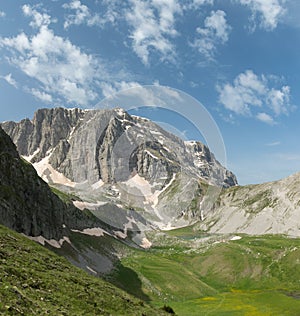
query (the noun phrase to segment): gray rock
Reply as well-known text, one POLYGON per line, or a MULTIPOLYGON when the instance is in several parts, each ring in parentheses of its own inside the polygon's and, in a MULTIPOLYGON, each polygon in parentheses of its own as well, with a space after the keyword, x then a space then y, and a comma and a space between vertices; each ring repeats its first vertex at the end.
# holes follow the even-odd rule
POLYGON ((0 128, 0 224, 4 225, 19 232, 23 233, 29 236, 42 236, 48 239, 54 239, 58 240, 64 236, 67 236, 69 229, 83 229, 85 228, 99 226, 100 222, 92 214, 83 212, 74 207, 73 204, 64 203, 57 195, 53 193, 49 187, 37 174, 32 165, 20 158, 18 154, 15 146, 8 135, 0 128))

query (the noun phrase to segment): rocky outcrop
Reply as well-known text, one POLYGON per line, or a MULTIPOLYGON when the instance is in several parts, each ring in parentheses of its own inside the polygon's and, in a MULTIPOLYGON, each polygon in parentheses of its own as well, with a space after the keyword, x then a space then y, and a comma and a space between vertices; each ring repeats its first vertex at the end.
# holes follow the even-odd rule
MULTIPOLYGON (((0 128, 0 223, 12 229, 30 236, 42 236, 47 239, 54 239, 58 240, 67 235, 69 229, 80 229, 97 226, 97 219, 90 214, 80 211, 71 204, 64 203, 58 196, 54 194, 46 183, 39 177, 31 164, 20 158, 15 146, 8 135, 0 128)), ((21 126, 28 124, 24 120, 21 126)))
MULTIPOLYGON (((3 128, 12 138, 21 154, 28 161, 32 163, 42 178, 50 184, 58 187, 66 192, 74 193, 86 202, 94 204, 93 208, 108 202, 119 206, 124 209, 143 210, 143 217, 156 225, 178 225, 184 225, 201 218, 200 205, 206 205, 201 202, 207 189, 202 186, 206 184, 219 187, 228 187, 237 185, 236 177, 218 162, 208 148, 200 142, 185 142, 178 137, 169 133, 156 124, 147 119, 130 115, 121 108, 97 110, 59 109, 40 109, 35 115, 32 121, 24 120, 18 123, 8 122, 2 124, 3 128)), ((103 221, 103 212, 98 212, 99 217, 103 221)))
POLYGON ((61 140, 66 140, 69 136, 74 128, 83 117, 85 113, 83 110, 79 109, 68 110, 61 108, 57 108, 55 109, 42 109, 37 111, 34 116, 33 120, 25 119, 18 123, 12 122, 5 122, 1 124, 2 127, 5 131, 13 140, 17 147, 19 154, 23 156, 29 156, 36 153, 31 159, 32 162, 36 162, 42 159, 49 151, 54 149, 58 145, 61 140))
POLYGON ((242 233, 255 235, 268 234, 284 234, 300 237, 300 193, 299 189, 300 185, 300 173, 298 173, 277 181, 254 185, 240 186, 236 186, 222 191, 211 212, 207 216, 205 220, 198 224, 198 228, 213 233, 242 233))
POLYGON ((184 142, 179 138, 165 131, 154 123, 146 119, 130 115, 121 109, 109 110, 95 110, 85 111, 78 109, 70 109, 58 108, 54 109, 41 109, 36 112, 32 121, 26 119, 18 123, 12 122, 2 123, 3 129, 10 135, 17 147, 20 154, 27 157, 33 163, 37 163, 48 155, 49 162, 52 167, 74 182, 79 183, 86 181, 92 184, 102 179, 105 183, 112 183, 128 180, 134 171, 151 182, 166 183, 165 179, 171 180, 173 174, 182 171, 194 177, 199 177, 214 185, 226 187, 232 186, 237 184, 235 176, 218 162, 206 146, 199 142, 184 142))

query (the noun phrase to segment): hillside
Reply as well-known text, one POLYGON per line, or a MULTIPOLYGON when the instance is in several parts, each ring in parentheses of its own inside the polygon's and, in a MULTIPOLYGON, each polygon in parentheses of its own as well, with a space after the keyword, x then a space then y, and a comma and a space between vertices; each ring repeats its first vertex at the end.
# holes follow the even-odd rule
POLYGON ((212 233, 242 233, 255 235, 264 234, 286 234, 292 236, 300 236, 300 172, 285 178, 277 181, 254 185, 238 186, 222 191, 212 210, 205 220, 197 225, 197 228, 212 233))
MULTIPOLYGON (((81 201, 74 201, 77 207, 90 209, 101 220, 126 232, 128 227, 134 226, 133 231, 140 230, 151 227, 162 228, 171 226, 176 227, 190 224, 200 217, 200 210, 194 208, 191 201, 197 198, 200 203, 207 192, 207 184, 218 187, 229 187, 237 184, 235 176, 218 162, 207 146, 199 142, 186 142, 164 130, 156 124, 147 119, 129 114, 120 108, 110 109, 87 110, 55 108, 56 109, 39 109, 32 120, 25 119, 20 122, 5 122, 0 125, 11 137, 21 155, 34 166, 38 173, 46 182, 62 191, 78 196, 81 201), (122 221, 116 221, 117 216, 111 216, 107 208, 114 208, 115 213, 120 215, 128 210, 132 211, 122 221), (165 195, 167 190, 175 190, 179 199, 165 195)), ((144 236, 135 238, 140 240, 140 245, 144 236)))
POLYGON ((293 239, 278 235, 252 236, 242 235, 210 235, 196 231, 189 227, 158 234, 152 238, 153 246, 148 252, 132 249, 128 256, 122 258, 120 268, 109 276, 117 284, 138 295, 133 284, 128 288, 128 269, 134 270, 142 282, 142 290, 148 296, 154 305, 161 305, 162 300, 173 307, 177 314, 182 316, 203 315, 222 316, 220 315, 292 316, 299 315, 300 307, 300 271, 299 267, 300 257, 300 238, 293 239))
POLYGON ((29 236, 41 236, 48 240, 52 239, 63 242, 65 237, 68 236, 70 229, 81 229, 98 226, 102 224, 99 220, 88 211, 82 211, 78 209, 71 203, 66 203, 61 200, 38 175, 32 165, 20 158, 15 146, 7 134, 0 128, 0 224, 4 225, 19 232, 23 233, 29 236))
POLYGON ((139 316, 146 315, 166 315, 163 311, 149 307, 143 302, 129 295, 103 280, 91 276, 70 264, 66 260, 23 236, 0 225, 0 277, 1 281, 0 294, 0 315, 72 315, 76 316, 83 315, 135 315, 139 316))

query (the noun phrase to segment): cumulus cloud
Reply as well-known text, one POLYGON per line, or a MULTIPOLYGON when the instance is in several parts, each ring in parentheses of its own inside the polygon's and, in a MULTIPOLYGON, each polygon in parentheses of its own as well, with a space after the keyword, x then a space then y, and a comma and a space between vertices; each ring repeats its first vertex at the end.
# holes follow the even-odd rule
POLYGON ((85 24, 89 26, 98 26, 103 27, 107 23, 114 23, 118 15, 117 11, 115 9, 115 5, 116 5, 115 1, 111 1, 107 7, 107 11, 101 16, 100 14, 96 13, 92 13, 90 9, 86 5, 82 4, 80 0, 74 0, 69 3, 64 3, 63 8, 70 11, 74 11, 74 13, 66 15, 66 20, 64 24, 64 28, 66 29, 73 25, 78 25, 85 24))
POLYGON ((11 50, 12 54, 9 61, 23 71, 26 75, 39 81, 48 93, 56 92, 62 96, 69 102, 75 101, 82 105, 86 104, 95 99, 96 95, 89 85, 96 72, 97 65, 91 56, 83 52, 68 40, 55 35, 53 31, 43 24, 36 35, 29 37, 24 32, 14 37, 10 37, 0 39, 0 45, 11 50))
POLYGON ((6 16, 6 13, 0 10, 0 18, 2 18, 6 16))
POLYGON ((182 12, 181 6, 177 0, 153 0, 149 1, 139 0, 130 0, 131 7, 126 10, 125 18, 130 26, 131 32, 129 37, 131 38, 133 50, 146 66, 149 64, 149 57, 150 51, 154 51, 158 53, 162 60, 174 60, 174 47, 170 39, 178 35, 178 33, 175 28, 175 16, 181 14, 182 12))
POLYGON ((273 119, 269 114, 262 112, 260 114, 259 112, 256 116, 257 119, 261 121, 270 125, 274 125, 275 123, 274 119, 273 119))
POLYGON ((3 79, 9 84, 15 87, 16 89, 18 85, 17 84, 16 80, 13 78, 11 73, 8 74, 4 76, 1 76, 2 80, 3 79))
POLYGON ((221 10, 211 11, 211 15, 205 18, 204 24, 204 28, 197 27, 196 31, 199 37, 195 39, 191 46, 197 48, 199 52, 209 60, 213 60, 216 52, 216 49, 219 44, 223 44, 227 42, 231 28, 227 23, 226 18, 226 13, 221 10))
POLYGON ((288 108, 284 105, 289 104, 290 104, 290 87, 288 86, 283 86, 281 89, 277 90, 272 88, 269 92, 267 98, 267 102, 276 115, 285 114, 289 113, 288 112, 288 108))
MULTIPOLYGON (((256 110, 264 108, 266 111, 271 110, 274 116, 278 116, 282 114, 288 114, 292 108, 290 101, 290 86, 283 86, 278 89, 269 86, 271 85, 273 76, 257 75, 252 70, 248 70, 245 72, 240 74, 234 79, 233 84, 227 83, 217 86, 217 89, 219 93, 219 102, 227 109, 237 114, 242 115, 251 116, 256 110)), ((257 114, 257 119, 270 124, 275 122, 269 114, 261 112, 257 114)))
MULTIPOLYGON (((121 88, 126 85, 126 81, 122 78, 129 78, 128 73, 114 71, 111 73, 105 65, 106 63, 98 57, 86 53, 68 39, 62 37, 55 34, 53 30, 48 27, 52 20, 47 14, 41 14, 27 4, 22 8, 25 15, 32 18, 31 25, 37 29, 34 35, 29 36, 23 32, 13 37, 0 37, 0 48, 8 51, 7 58, 10 64, 13 65, 35 81, 37 88, 32 89, 28 88, 25 90, 44 102, 55 102, 56 100, 78 105, 89 106, 100 96, 101 86, 110 85, 115 89, 121 88), (119 85, 114 83, 114 81, 122 81, 119 85)), ((10 74, 2 78, 16 87, 16 83, 10 74)), ((107 89, 102 91, 107 95, 107 89)))
POLYGON ((268 30, 272 30, 276 28, 280 20, 287 10, 284 7, 285 0, 234 0, 248 7, 252 12, 251 23, 252 21, 252 31, 254 31, 256 27, 257 21, 258 20, 259 26, 264 29, 268 30))
POLYGON ((51 18, 51 16, 46 13, 41 13, 36 10, 29 5, 28 6, 27 4, 22 6, 23 14, 28 17, 32 17, 34 19, 30 22, 30 26, 35 28, 39 28, 44 25, 47 26, 51 23, 56 21, 56 20, 51 18))

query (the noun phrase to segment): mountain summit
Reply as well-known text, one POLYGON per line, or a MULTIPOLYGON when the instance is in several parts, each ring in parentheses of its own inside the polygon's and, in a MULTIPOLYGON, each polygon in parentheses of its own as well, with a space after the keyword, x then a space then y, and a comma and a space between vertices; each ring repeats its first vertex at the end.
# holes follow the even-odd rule
POLYGON ((123 223, 117 223, 110 209, 124 209, 138 213, 131 219, 133 223, 142 222, 137 216, 142 216, 147 222, 161 227, 186 225, 198 219, 201 214, 200 207, 209 186, 228 187, 237 185, 236 177, 216 160, 214 156, 204 144, 194 141, 184 141, 164 130, 150 120, 129 114, 121 108, 101 110, 89 110, 56 108, 38 110, 35 114, 33 120, 25 119, 18 123, 6 122, 1 124, 4 130, 10 135, 17 147, 20 154, 28 161, 32 163, 40 176, 47 182, 66 192, 76 193, 83 201, 75 201, 76 206, 89 208, 103 220, 114 226, 120 225, 124 231, 123 223))

